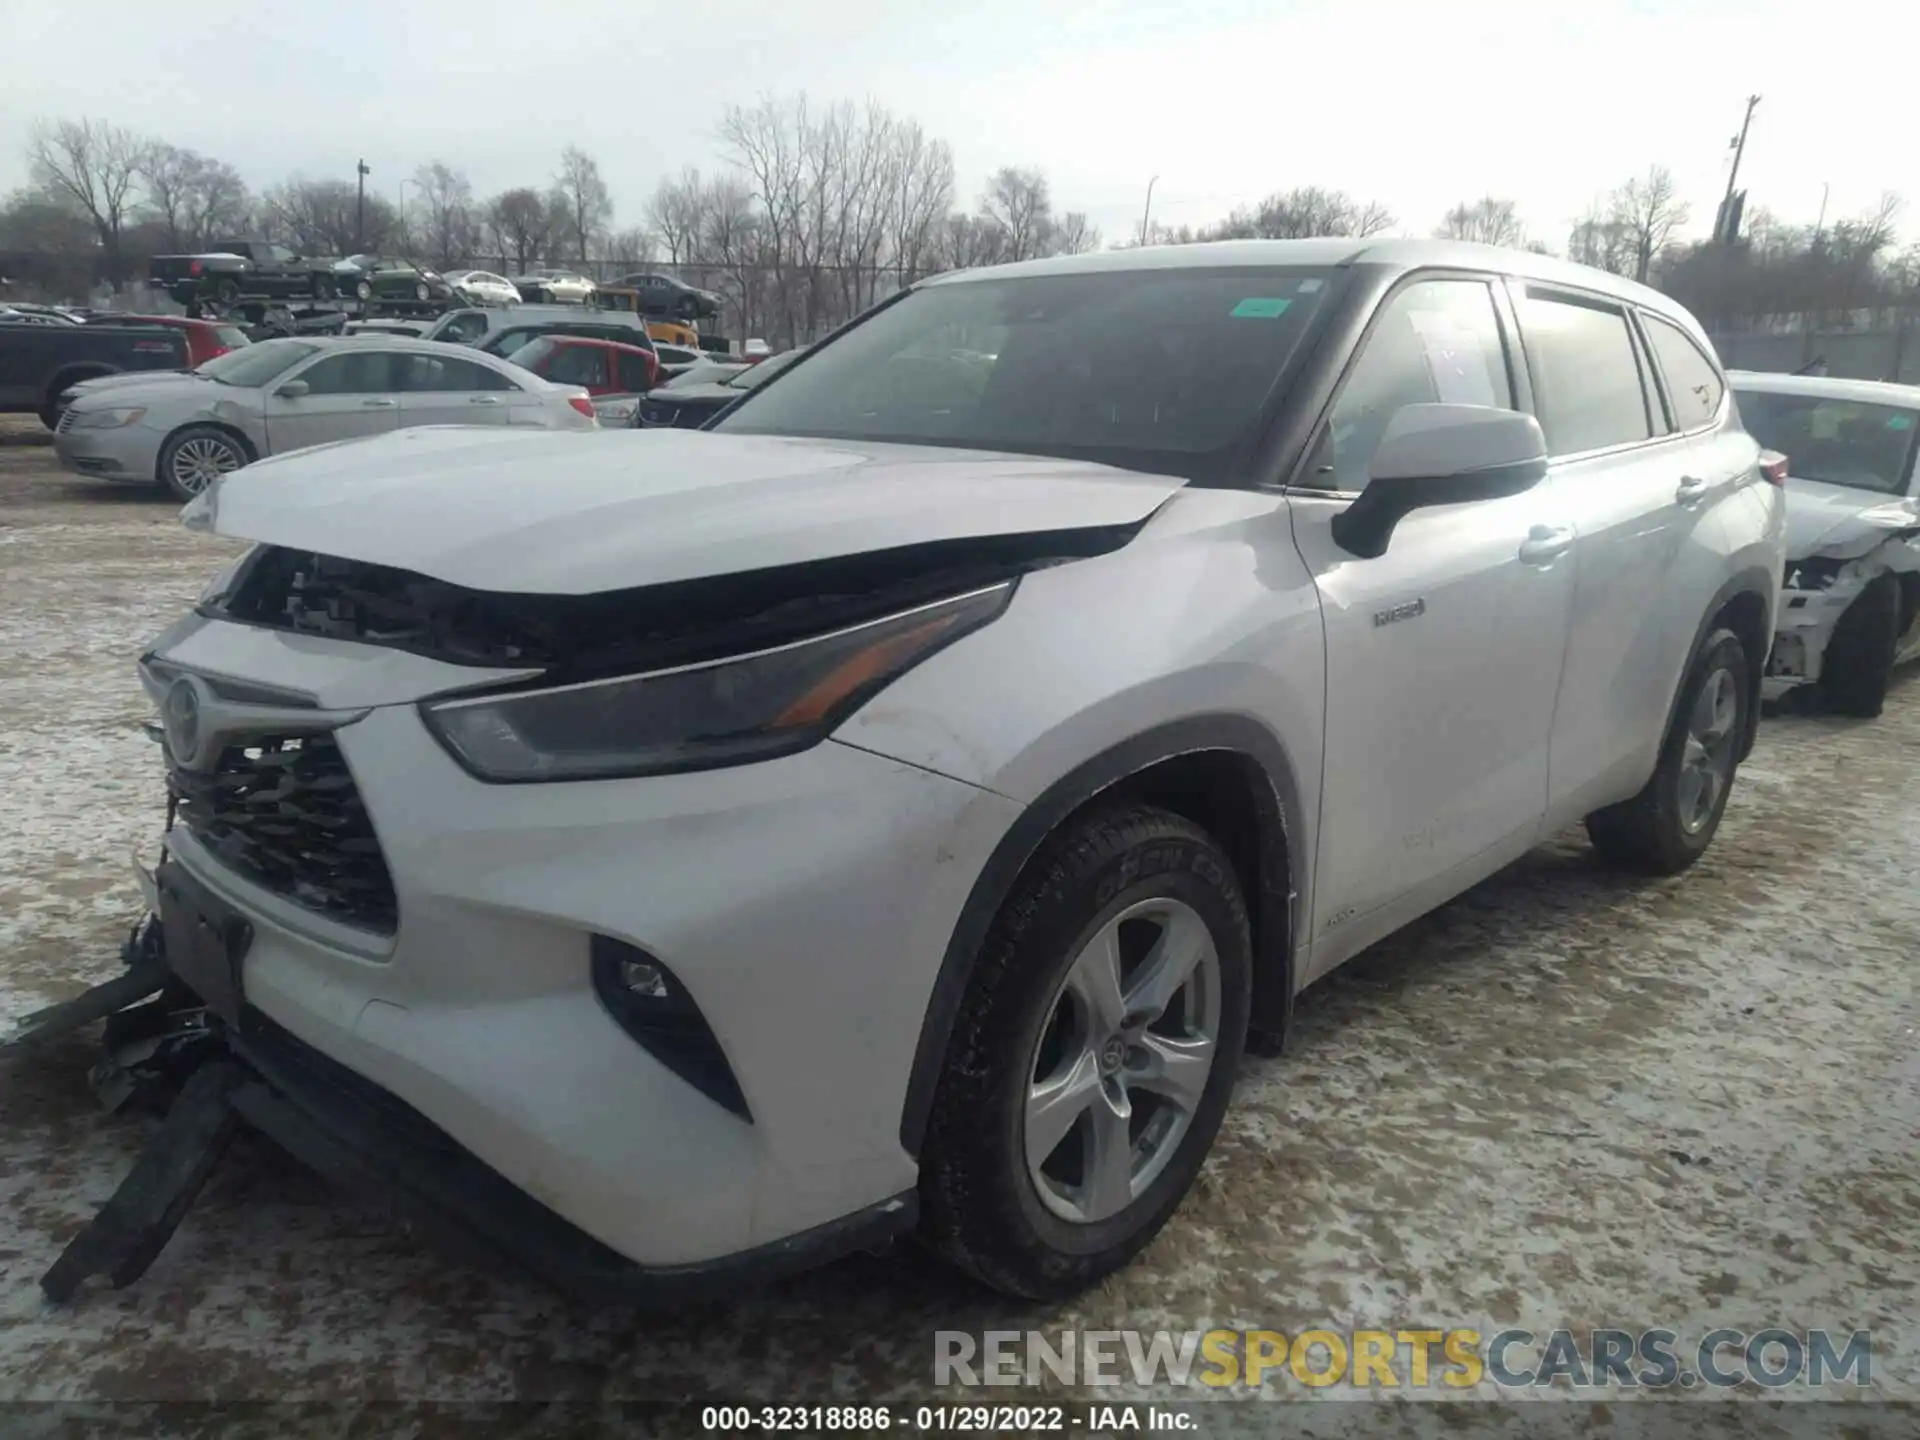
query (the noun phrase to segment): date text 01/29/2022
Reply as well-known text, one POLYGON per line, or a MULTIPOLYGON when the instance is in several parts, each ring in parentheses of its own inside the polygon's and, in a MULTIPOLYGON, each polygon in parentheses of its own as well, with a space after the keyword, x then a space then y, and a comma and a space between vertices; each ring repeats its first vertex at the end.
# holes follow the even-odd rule
POLYGON ((1008 1433, 1024 1435, 1065 1431, 1068 1425, 1110 1433, 1125 1430, 1181 1432, 1194 1430, 1196 1417, 1183 1409, 1125 1404, 1102 1404, 1076 1408, 1050 1405, 973 1405, 898 1407, 875 1405, 709 1406, 702 1409, 702 1430, 711 1433, 873 1433, 897 1429, 909 1433, 1008 1433))

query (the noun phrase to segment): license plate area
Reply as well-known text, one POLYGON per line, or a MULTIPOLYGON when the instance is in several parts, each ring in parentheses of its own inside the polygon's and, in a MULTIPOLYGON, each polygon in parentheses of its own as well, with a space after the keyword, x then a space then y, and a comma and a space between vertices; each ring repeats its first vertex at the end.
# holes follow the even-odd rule
POLYGON ((252 924, 169 857, 161 862, 155 874, 159 902, 158 907, 168 968, 202 999, 210 1013, 237 1028, 243 999, 242 965, 253 938, 252 924))

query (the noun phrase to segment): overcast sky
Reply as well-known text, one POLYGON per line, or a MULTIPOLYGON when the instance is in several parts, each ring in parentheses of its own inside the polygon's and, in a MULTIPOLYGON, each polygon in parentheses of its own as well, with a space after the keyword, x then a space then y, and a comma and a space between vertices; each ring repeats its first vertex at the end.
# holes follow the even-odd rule
POLYGON ((1811 223, 1830 183, 1830 219, 1865 209, 1887 188, 1910 197, 1902 229, 1920 233, 1920 149, 1907 70, 1920 22, 1899 0, 1648 0, 1455 0, 1451 4, 1110 0, 532 0, 507 7, 478 0, 354 0, 202 6, 183 0, 0 0, 0 190, 25 181, 24 140, 34 118, 91 115, 233 162, 256 188, 290 175, 350 178, 361 156, 386 196, 420 164, 437 159, 467 171, 479 195, 551 178, 561 147, 576 142, 599 158, 622 225, 637 223, 655 182, 685 165, 723 166, 715 129, 725 105, 803 89, 818 100, 873 98, 953 143, 963 203, 1000 164, 1038 164, 1050 176, 1058 209, 1085 209, 1109 239, 1136 227, 1151 176, 1155 220, 1201 224, 1275 189, 1317 182, 1388 202, 1406 230, 1425 233, 1452 201, 1485 193, 1515 198, 1528 228, 1557 246, 1593 196, 1657 161, 1671 166, 1694 210, 1694 232, 1710 224, 1747 94, 1762 93, 1741 175, 1754 204, 1811 223))

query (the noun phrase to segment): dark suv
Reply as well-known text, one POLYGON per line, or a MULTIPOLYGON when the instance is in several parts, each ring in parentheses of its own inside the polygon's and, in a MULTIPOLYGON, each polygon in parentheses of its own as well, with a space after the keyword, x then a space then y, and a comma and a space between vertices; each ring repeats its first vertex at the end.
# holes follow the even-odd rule
POLYGON ((421 335, 424 339, 472 345, 488 353, 508 357, 526 342, 544 335, 563 335, 611 341, 653 351, 654 346, 643 316, 630 312, 588 309, 575 305, 523 305, 506 307, 470 307, 449 311, 421 335))

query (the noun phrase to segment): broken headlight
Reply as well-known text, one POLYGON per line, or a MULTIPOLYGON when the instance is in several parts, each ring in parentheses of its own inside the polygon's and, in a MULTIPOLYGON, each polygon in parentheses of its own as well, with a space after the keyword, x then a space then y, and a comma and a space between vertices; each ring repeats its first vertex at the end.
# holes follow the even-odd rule
POLYGON ((1004 611, 1015 586, 1011 581, 821 636, 743 656, 634 676, 531 691, 427 703, 420 710, 429 728, 460 764, 479 779, 497 783, 578 780, 636 776, 748 763, 798 751, 818 742, 882 687, 953 640, 990 622, 1004 611))
POLYGON ((1784 588, 1796 590, 1824 590, 1834 584, 1841 570, 1849 561, 1827 557, 1813 557, 1788 562, 1783 579, 1784 588))

